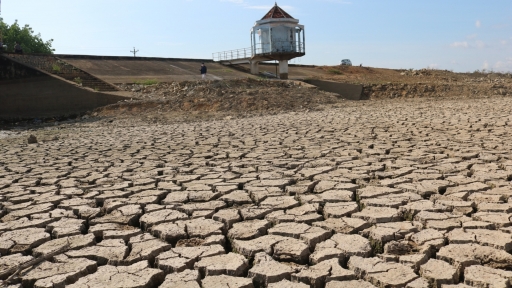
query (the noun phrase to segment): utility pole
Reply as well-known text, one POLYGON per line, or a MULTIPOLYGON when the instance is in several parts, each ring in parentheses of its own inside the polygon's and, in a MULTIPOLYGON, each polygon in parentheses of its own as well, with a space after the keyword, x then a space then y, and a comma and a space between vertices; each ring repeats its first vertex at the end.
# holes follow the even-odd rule
POLYGON ((135 50, 135 46, 133 49, 133 51, 129 51, 134 54, 134 57, 136 57, 136 53, 140 51, 139 50, 135 50))

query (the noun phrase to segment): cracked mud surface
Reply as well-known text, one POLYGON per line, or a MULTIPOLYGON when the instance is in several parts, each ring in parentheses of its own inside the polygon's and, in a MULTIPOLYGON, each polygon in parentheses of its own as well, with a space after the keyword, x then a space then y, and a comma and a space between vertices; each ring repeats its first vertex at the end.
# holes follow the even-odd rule
POLYGON ((6 133, 0 143, 0 281, 13 287, 415 287, 509 287, 512 283, 512 153, 512 98, 493 97, 482 99, 423 99, 356 102, 312 112, 295 112, 246 118, 160 124, 149 124, 138 117, 103 119, 6 133), (30 133, 37 137, 38 143, 26 144, 30 133))

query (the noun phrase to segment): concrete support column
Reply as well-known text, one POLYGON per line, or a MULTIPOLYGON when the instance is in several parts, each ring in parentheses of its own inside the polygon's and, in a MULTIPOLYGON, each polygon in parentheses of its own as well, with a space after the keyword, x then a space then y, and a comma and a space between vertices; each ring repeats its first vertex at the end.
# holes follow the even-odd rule
POLYGON ((259 74, 259 64, 258 66, 259 62, 257 61, 252 61, 250 62, 251 70, 251 74, 255 74, 255 75, 259 74))
POLYGON ((288 60, 280 60, 279 63, 279 78, 282 79, 288 79, 288 60))

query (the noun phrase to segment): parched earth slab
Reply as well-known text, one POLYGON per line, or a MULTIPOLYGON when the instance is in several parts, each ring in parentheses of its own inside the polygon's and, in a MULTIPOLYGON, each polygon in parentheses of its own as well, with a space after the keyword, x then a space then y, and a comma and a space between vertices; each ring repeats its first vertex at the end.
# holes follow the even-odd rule
POLYGON ((64 256, 60 256, 55 260, 58 260, 54 263, 46 261, 39 264, 20 273, 20 277, 22 278, 22 285, 25 287, 62 287, 76 282, 79 278, 96 272, 97 268, 97 262, 82 258, 70 259, 64 256))
POLYGON ((225 234, 224 229, 225 227, 223 223, 211 219, 197 218, 199 219, 185 220, 181 220, 176 222, 177 226, 184 227, 187 233, 189 238, 206 238, 210 236, 217 235, 221 235, 225 234))
POLYGON ((139 221, 140 216, 143 214, 142 208, 138 205, 127 205, 121 207, 102 217, 97 218, 90 220, 90 225, 94 225, 108 223, 112 223, 126 225, 137 226, 139 221))
POLYGON ((223 201, 208 201, 210 202, 198 203, 191 203, 185 204, 181 206, 177 206, 176 209, 181 212, 185 213, 191 217, 193 213, 197 211, 211 211, 214 213, 218 211, 223 208, 227 207, 227 204, 223 201))
POLYGON ((276 197, 269 197, 262 202, 260 203, 259 207, 264 208, 272 209, 273 211, 277 210, 281 210, 290 209, 300 206, 300 202, 296 201, 294 197, 290 196, 280 196, 276 197))
POLYGON ((164 272, 158 269, 150 268, 147 261, 142 261, 129 266, 112 266, 108 265, 99 267, 97 271, 94 273, 81 278, 75 283, 66 287, 77 288, 88 288, 92 287, 99 288, 108 288, 112 287, 127 288, 150 288, 159 286, 164 280, 164 272))
POLYGON ((210 276, 223 275, 235 276, 239 277, 244 275, 249 267, 248 261, 244 256, 234 253, 225 254, 209 257, 204 258, 194 264, 194 268, 198 270, 202 277, 210 276))
POLYGON ((403 287, 418 278, 413 269, 397 263, 392 263, 384 262, 378 258, 364 258, 357 256, 352 256, 348 262, 348 268, 356 274, 358 278, 362 278, 367 281, 379 287, 403 287))
POLYGON ((352 218, 358 218, 373 224, 382 223, 393 222, 397 222, 402 220, 402 215, 397 209, 385 207, 375 207, 371 206, 369 207, 365 207, 362 211, 352 214, 352 218))
POLYGON ((165 280, 159 287, 165 288, 167 287, 172 288, 200 288, 199 283, 201 279, 198 270, 184 270, 183 272, 177 273, 168 274, 165 279, 165 280))
POLYGON ((17 230, 5 232, 0 235, 0 255, 4 255, 13 254, 21 252, 25 252, 38 246, 50 240, 50 234, 46 233, 44 228, 29 228, 25 229, 17 230))
POLYGON ((310 285, 309 285, 302 283, 291 282, 291 281, 285 279, 278 282, 268 284, 267 288, 310 288, 310 285))
POLYGON ((66 252, 65 255, 71 258, 86 258, 95 261, 100 265, 110 264, 111 265, 119 265, 123 260, 129 251, 128 247, 126 246, 124 241, 120 239, 113 239, 109 240, 105 240, 101 242, 94 246, 86 247, 78 250, 74 250, 66 252))
POLYGON ((283 264, 272 259, 271 257, 264 253, 259 253, 255 255, 253 267, 249 270, 248 275, 249 278, 252 278, 253 282, 258 283, 258 285, 265 287, 272 283, 276 283, 286 279, 287 280, 291 280, 291 274, 295 272, 290 266, 283 264))
POLYGON ((188 219, 188 215, 184 213, 174 210, 168 209, 161 210, 149 213, 143 215, 140 219, 141 228, 146 231, 153 226, 162 223, 170 222, 174 222, 178 220, 184 220, 188 219))
POLYGON ((224 275, 217 276, 208 276, 201 281, 203 286, 203 287, 220 288, 228 287, 231 288, 252 288, 254 287, 251 279, 224 275))
POLYGON ((475 287, 509 287, 511 284, 512 276, 512 272, 499 269, 495 269, 488 267, 477 265, 473 265, 468 267, 464 271, 464 283, 470 286, 475 287))
POLYGON ((372 226, 372 224, 364 220, 355 218, 341 217, 343 218, 329 218, 324 221, 315 222, 311 225, 323 228, 327 230, 333 231, 334 233, 351 234, 357 233, 372 226))
POLYGON ((419 274, 424 278, 428 280, 429 284, 433 287, 437 287, 441 288, 444 284, 457 284, 459 277, 458 271, 452 266, 446 262, 439 260, 434 259, 430 259, 429 261, 420 267, 419 274))
POLYGON ((376 288, 378 287, 370 283, 362 280, 352 280, 350 281, 332 281, 327 283, 325 287, 326 288, 376 288))
POLYGON ((94 234, 87 234, 85 235, 81 235, 65 237, 51 240, 37 247, 32 250, 32 255, 35 257, 39 257, 53 253, 62 249, 65 249, 63 253, 69 250, 75 250, 95 245, 96 244, 94 234))
POLYGON ((319 263, 315 265, 309 267, 297 273, 291 275, 291 280, 294 282, 304 283, 310 285, 310 287, 319 287, 317 288, 325 287, 325 283, 331 281, 342 281, 355 280, 356 278, 355 274, 351 271, 347 270, 340 266, 338 259, 331 259, 319 263))
POLYGON ((344 264, 351 256, 370 257, 372 250, 369 240, 359 235, 336 234, 328 240, 317 245, 313 254, 311 254, 310 259, 311 263, 315 264, 330 259, 339 259, 344 264))
POLYGON ((10 274, 3 271, 14 268, 21 264, 26 263, 34 259, 32 256, 25 256, 20 253, 16 253, 18 254, 14 254, 0 257, 0 280, 5 280, 10 274))
POLYGON ((243 240, 234 240, 232 244, 233 250, 247 257, 255 257, 253 256, 260 252, 264 252, 269 255, 273 255, 273 246, 279 242, 290 238, 276 235, 266 235, 255 239, 245 241, 243 240))
POLYGON ((184 226, 180 226, 174 223, 163 223, 151 227, 149 232, 154 236, 170 243, 175 243, 182 239, 187 239, 188 235, 186 231, 184 226))
POLYGON ((356 193, 357 199, 361 199, 359 200, 370 198, 374 198, 389 195, 402 193, 403 192, 401 189, 385 187, 373 186, 368 186, 366 187, 361 189, 357 189, 356 193))
POLYGON ((130 248, 130 253, 121 263, 124 265, 130 265, 140 261, 147 260, 153 263, 153 259, 161 253, 171 249, 172 245, 168 243, 156 238, 149 234, 146 233, 144 234, 132 237, 128 243, 128 247, 130 248))
POLYGON ((67 218, 63 218, 58 221, 48 224, 46 228, 46 232, 51 232, 52 238, 59 238, 69 236, 73 236, 81 234, 85 232, 86 228, 85 226, 86 222, 85 220, 67 218))
POLYGON ((246 240, 250 240, 267 234, 267 229, 271 227, 271 223, 266 220, 249 220, 241 222, 237 223, 234 223, 232 228, 229 230, 227 235, 229 239, 246 240))
POLYGON ((25 217, 4 223, 0 223, 0 233, 8 231, 23 229, 28 228, 44 228, 50 223, 51 223, 58 220, 50 218, 46 219, 32 219, 32 220, 25 217))
POLYGON ((308 245, 302 241, 293 238, 289 238, 275 244, 273 248, 273 258, 280 261, 290 262, 294 262, 300 264, 307 264, 310 254, 310 250, 308 245))
POLYGON ((223 209, 213 215, 212 219, 217 221, 222 222, 225 224, 225 229, 228 230, 232 228, 234 224, 235 223, 239 222, 243 219, 241 217, 238 209, 223 209))
POLYGON ((157 256, 155 262, 155 266, 167 273, 172 273, 185 271, 187 269, 193 269, 195 263, 203 258, 226 254, 225 249, 220 245, 216 244, 209 246, 183 247, 177 247, 172 249, 157 256))
POLYGON ((310 248, 314 249, 317 244, 329 238, 332 234, 332 232, 319 227, 313 227, 303 223, 280 223, 268 230, 268 235, 277 235, 299 239, 307 243, 310 248))
POLYGON ((503 250, 500 250, 495 248, 471 243, 472 244, 451 244, 440 249, 436 256, 437 259, 448 262, 456 268, 459 274, 464 272, 465 268, 472 265, 481 265, 492 268, 501 269, 512 269, 512 255, 503 250))
POLYGON ((2 222, 6 222, 18 219, 24 217, 28 217, 35 214, 49 212, 54 209, 54 204, 50 203, 42 203, 44 204, 32 205, 31 205, 23 209, 12 211, 10 211, 7 215, 2 218, 1 219, 2 222))
POLYGON ((342 202, 338 203, 326 203, 323 208, 323 214, 326 219, 329 218, 336 218, 349 217, 353 214, 359 212, 359 208, 357 204, 358 203, 351 203, 353 202, 347 203, 342 202))

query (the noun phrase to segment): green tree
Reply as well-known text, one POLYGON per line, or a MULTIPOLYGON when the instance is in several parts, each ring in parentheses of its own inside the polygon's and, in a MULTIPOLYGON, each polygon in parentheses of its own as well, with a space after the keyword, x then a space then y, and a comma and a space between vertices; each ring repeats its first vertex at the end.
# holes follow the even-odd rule
POLYGON ((10 25, 4 22, 2 18, 0 18, 0 39, 3 44, 8 46, 7 51, 9 52, 13 52, 15 43, 16 42, 20 43, 22 47, 24 53, 32 53, 51 54, 56 50, 52 48, 53 38, 45 42, 41 37, 40 33, 35 34, 32 28, 27 24, 22 27, 19 25, 17 20, 15 20, 14 24, 10 25))

